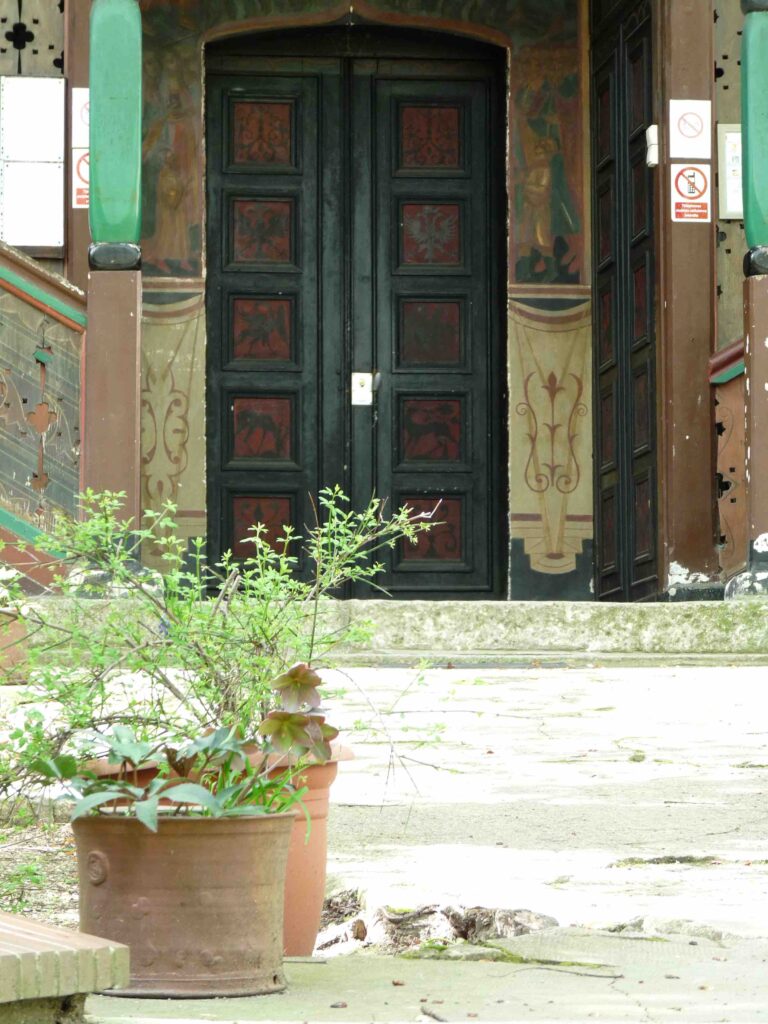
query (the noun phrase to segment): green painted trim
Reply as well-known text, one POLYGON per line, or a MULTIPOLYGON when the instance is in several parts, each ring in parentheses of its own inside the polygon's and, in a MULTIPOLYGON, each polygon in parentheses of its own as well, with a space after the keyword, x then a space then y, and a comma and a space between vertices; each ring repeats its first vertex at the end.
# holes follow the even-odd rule
POLYGON ((47 535, 41 530, 30 523, 11 513, 5 509, 0 508, 0 527, 6 529, 27 543, 36 544, 39 540, 47 535))
POLYGON ((17 288, 34 299, 41 302, 62 315, 85 328, 87 324, 87 317, 86 313, 70 306, 38 285, 31 282, 26 278, 4 266, 0 265, 0 279, 17 288))
POLYGON ((710 383, 714 385, 721 385, 726 383, 745 373, 745 363, 743 359, 711 378, 710 383))

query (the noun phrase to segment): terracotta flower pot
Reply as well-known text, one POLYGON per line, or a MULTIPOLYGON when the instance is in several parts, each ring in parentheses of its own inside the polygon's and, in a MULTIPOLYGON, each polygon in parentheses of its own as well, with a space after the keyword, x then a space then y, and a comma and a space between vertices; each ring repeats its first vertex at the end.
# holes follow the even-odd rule
POLYGON ((303 800, 311 821, 310 833, 307 839, 307 823, 303 812, 297 815, 293 825, 289 850, 284 903, 284 953, 289 956, 311 956, 317 939, 324 901, 327 859, 327 823, 330 795, 330 787, 338 772, 338 762, 330 761, 325 764, 309 766, 297 781, 309 788, 303 800))
MULTIPOLYGON (((156 762, 149 762, 138 767, 135 772, 131 770, 125 771, 120 764, 111 763, 105 758, 98 758, 86 762, 84 767, 98 777, 108 779, 116 779, 122 775, 129 784, 144 787, 148 786, 158 775, 158 767, 156 762)), ((116 800, 115 804, 124 804, 125 800, 116 800)))
MULTIPOLYGON (((310 818, 310 830, 308 839, 306 818, 302 810, 297 811, 291 835, 286 876, 284 906, 284 953, 289 956, 310 956, 313 952, 320 926, 325 894, 328 837, 327 826, 330 797, 330 788, 338 773, 338 761, 354 759, 351 749, 335 743, 331 760, 324 764, 309 765, 294 781, 297 786, 307 786, 309 790, 303 801, 310 818)), ((88 766, 96 775, 117 776, 121 767, 101 759, 89 762, 88 766)), ((136 785, 145 786, 157 775, 156 765, 148 764, 138 768, 136 785)), ((269 760, 282 766, 273 770, 273 775, 281 774, 285 769, 284 758, 274 755, 269 760)), ((261 761, 263 755, 259 754, 253 757, 261 761)), ((128 782, 133 782, 132 772, 128 777, 128 782)))
POLYGON ((80 886, 80 929, 85 932, 124 943, 130 947, 131 974, 129 987, 114 994, 142 997, 191 998, 264 994, 284 990, 282 921, 286 863, 294 814, 281 814, 226 819, 174 818, 162 820, 154 834, 134 818, 115 816, 86 817, 74 822, 80 886))

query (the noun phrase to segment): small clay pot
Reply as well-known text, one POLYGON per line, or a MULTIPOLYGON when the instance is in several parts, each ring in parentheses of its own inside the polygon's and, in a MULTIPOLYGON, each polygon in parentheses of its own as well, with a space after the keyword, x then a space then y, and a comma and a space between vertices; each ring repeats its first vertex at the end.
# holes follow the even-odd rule
MULTIPOLYGON (((339 743, 333 743, 331 760, 322 764, 308 765, 293 781, 297 787, 308 787, 303 802, 310 819, 310 830, 307 838, 307 818, 301 810, 297 812, 290 843, 285 892, 284 923, 284 951, 287 956, 312 956, 320 927, 324 902, 327 866, 328 822, 330 788, 338 773, 338 762, 355 758, 353 752, 339 743)), ((281 763, 279 758, 270 757, 271 761, 281 763)))
POLYGON ((183 817, 162 819, 155 834, 135 819, 119 814, 82 818, 74 822, 80 887, 80 930, 85 932, 130 946, 130 986, 113 994, 157 998, 194 998, 256 995, 282 991, 286 985, 283 969, 283 905, 286 864, 294 814, 288 813, 225 819, 183 817))

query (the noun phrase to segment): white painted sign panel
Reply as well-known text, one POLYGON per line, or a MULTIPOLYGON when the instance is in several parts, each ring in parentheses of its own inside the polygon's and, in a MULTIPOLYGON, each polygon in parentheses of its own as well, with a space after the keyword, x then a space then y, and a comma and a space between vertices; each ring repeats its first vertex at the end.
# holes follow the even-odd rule
POLYGON ((712 218, 712 208, 711 167, 707 164, 693 164, 680 163, 671 165, 671 211, 673 223, 710 223, 712 218))
POLYGON ((699 160, 710 160, 712 156, 712 105, 710 101, 696 100, 670 100, 669 136, 670 158, 675 159, 679 158, 699 160))
POLYGON ((64 242, 65 79, 61 78, 39 78, 22 76, 0 77, 0 238, 9 244, 33 248, 60 249, 64 242))

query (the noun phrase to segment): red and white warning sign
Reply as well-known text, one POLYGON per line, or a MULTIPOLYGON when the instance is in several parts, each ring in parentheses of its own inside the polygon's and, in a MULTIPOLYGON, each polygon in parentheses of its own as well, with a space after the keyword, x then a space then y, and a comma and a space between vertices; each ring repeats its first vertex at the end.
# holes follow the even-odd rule
POLYGON ((89 125, 90 119, 89 88, 72 88, 71 131, 71 150, 72 208, 77 209, 87 209, 89 205, 89 125))
POLYGON ((671 169, 671 201, 672 221, 679 223, 697 222, 711 223, 711 167, 707 164, 672 164, 671 169))
POLYGON ((87 209, 89 205, 89 149, 74 149, 72 151, 72 207, 76 209, 87 209))

